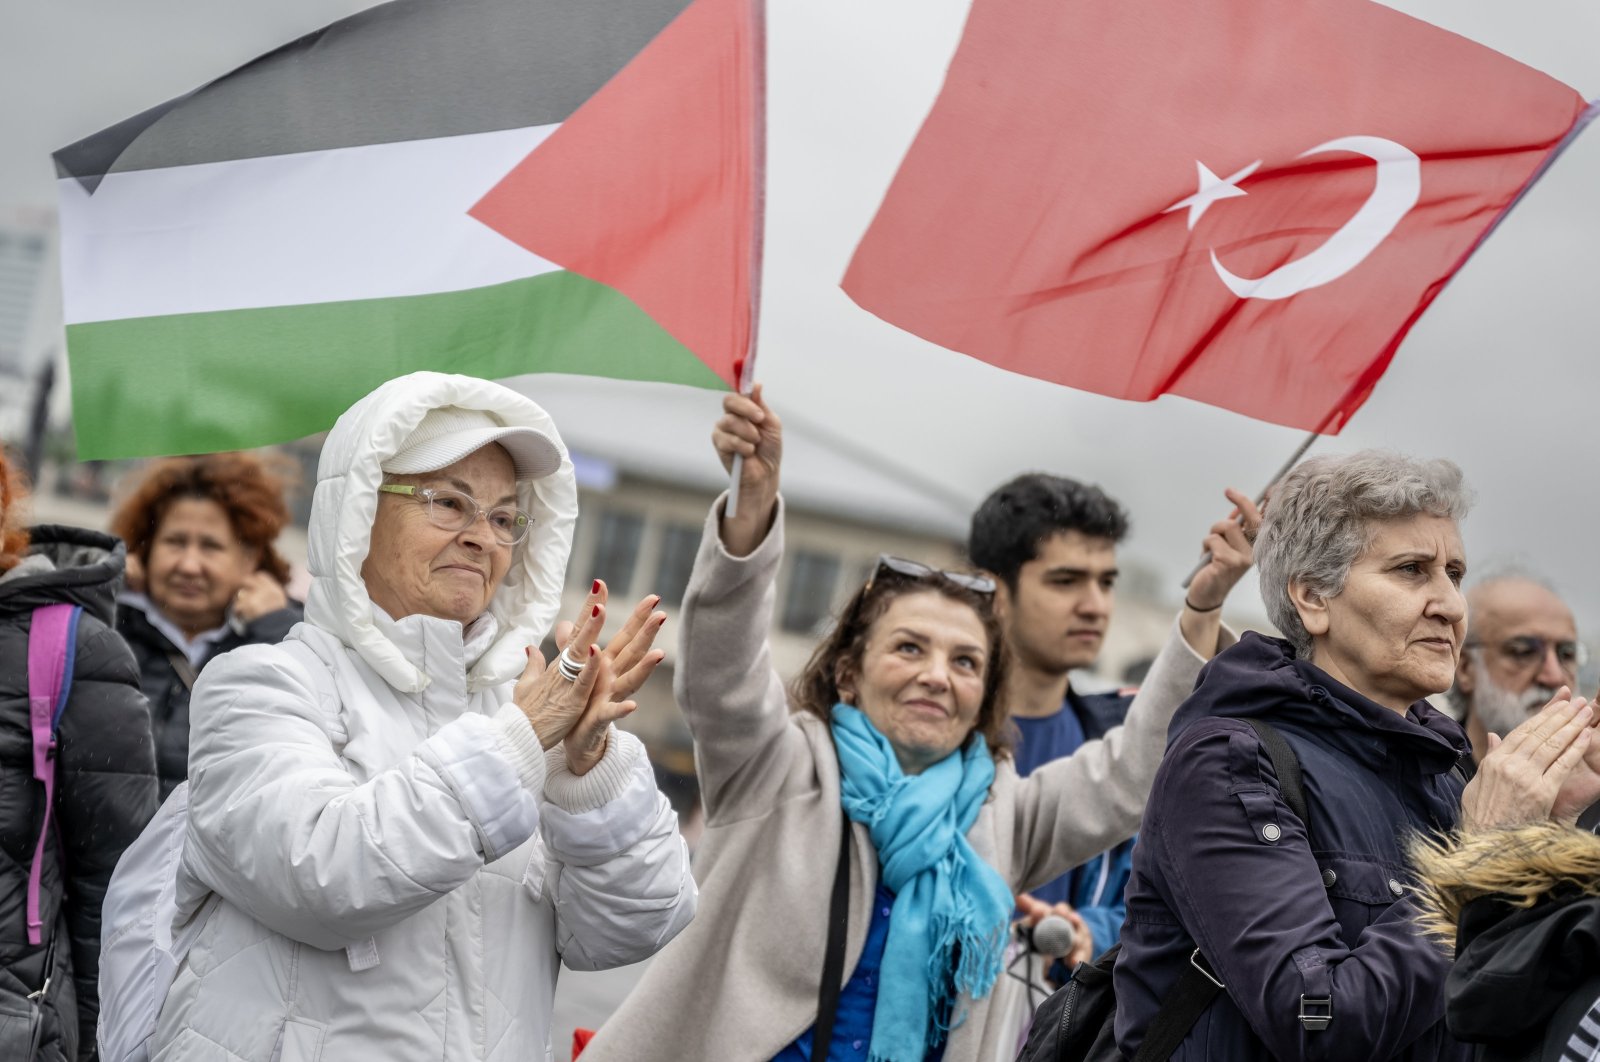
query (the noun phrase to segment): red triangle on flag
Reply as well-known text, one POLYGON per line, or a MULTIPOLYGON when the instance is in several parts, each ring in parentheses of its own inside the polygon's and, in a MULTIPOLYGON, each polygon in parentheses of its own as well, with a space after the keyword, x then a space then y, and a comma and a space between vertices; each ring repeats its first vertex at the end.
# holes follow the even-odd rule
POLYGON ((763 135, 761 0, 695 0, 469 211, 470 215, 548 261, 621 292, 734 388, 736 362, 746 357, 754 336, 760 257, 759 191, 763 135))

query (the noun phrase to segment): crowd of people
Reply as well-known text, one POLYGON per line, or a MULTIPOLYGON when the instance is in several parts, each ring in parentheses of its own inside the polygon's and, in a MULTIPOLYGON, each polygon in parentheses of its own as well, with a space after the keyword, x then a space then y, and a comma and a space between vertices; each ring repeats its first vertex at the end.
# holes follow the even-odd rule
POLYGON ((789 683, 774 670, 768 636, 784 549, 783 424, 761 390, 726 397, 711 442, 725 469, 739 468, 737 513, 712 503, 678 622, 673 692, 693 735, 703 829, 692 857, 640 741, 619 725, 664 657, 658 596, 614 609, 601 571, 576 616, 559 616, 578 501, 573 465, 554 422, 530 398, 481 379, 421 372, 385 383, 342 415, 323 448, 308 527, 310 592, 297 603, 275 541, 289 520, 283 476, 247 453, 168 459, 146 468, 104 531, 26 525, 27 485, 0 457, 0 1015, 0 1058, 78 1060, 133 1037, 151 1061, 565 1058, 549 1038, 557 973, 652 961, 629 997, 583 1049, 583 1060, 963 1061, 1016 1058, 1039 1000, 1099 956, 1113 972, 1115 1050, 1141 1060, 1158 1025, 1177 1060, 1600 1058, 1600 849, 1587 829, 1600 792, 1594 709, 1576 689, 1585 658, 1570 608, 1535 574, 1506 568, 1472 582, 1459 526, 1472 498, 1456 465, 1372 451, 1300 462, 1259 506, 1237 491, 1198 543, 1206 558, 1139 690, 1103 693, 1075 687, 1106 641, 1129 514, 1101 488, 1033 472, 998 487, 974 512, 962 571, 884 554, 789 683), (132 873, 167 873, 154 936, 174 961, 134 1014, 99 946, 121 932, 132 873), (1228 629, 1221 608, 1253 565, 1277 636, 1228 629), (1200 1016, 1173 1034, 1170 1000, 1196 970, 1217 987, 1200 1016), (135 841, 151 822, 181 839, 164 865, 135 841), (72 606, 65 651, 45 652, 54 607, 72 606), (1429 703, 1444 694, 1464 724, 1429 703))

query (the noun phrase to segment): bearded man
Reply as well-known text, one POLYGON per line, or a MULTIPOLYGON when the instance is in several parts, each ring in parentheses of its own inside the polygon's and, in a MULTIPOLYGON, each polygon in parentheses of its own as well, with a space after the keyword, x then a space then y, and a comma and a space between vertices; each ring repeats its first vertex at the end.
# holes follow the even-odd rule
POLYGON ((1577 635, 1573 612, 1547 582, 1524 571, 1502 571, 1479 581, 1468 591, 1469 627, 1450 700, 1462 716, 1475 760, 1483 759, 1489 733, 1501 737, 1553 699, 1561 686, 1578 693, 1578 673, 1586 662, 1586 652, 1577 635))

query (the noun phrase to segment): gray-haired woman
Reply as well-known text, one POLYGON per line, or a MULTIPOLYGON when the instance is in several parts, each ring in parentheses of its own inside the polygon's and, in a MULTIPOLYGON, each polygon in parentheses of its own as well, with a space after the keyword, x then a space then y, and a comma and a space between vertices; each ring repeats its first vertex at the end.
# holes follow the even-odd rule
POLYGON ((1411 833, 1552 816, 1570 819, 1600 792, 1600 775, 1586 762, 1592 709, 1564 693, 1492 751, 1463 793, 1468 747, 1460 727, 1423 699, 1450 686, 1465 629, 1465 554, 1458 526, 1471 501, 1456 465, 1371 451, 1304 461, 1276 489, 1256 543, 1263 597, 1285 640, 1250 634, 1212 661, 1175 719, 1135 851, 1122 956, 1116 968, 1118 1045, 1133 1058, 1166 997, 1191 962, 1206 965, 1224 987, 1171 1057, 1179 1061, 1331 1058, 1466 1060, 1471 1051, 1451 1037, 1442 1022, 1446 959, 1416 929, 1403 844, 1411 833), (1291 810, 1252 720, 1266 721, 1289 742, 1302 770, 1309 823, 1291 810))

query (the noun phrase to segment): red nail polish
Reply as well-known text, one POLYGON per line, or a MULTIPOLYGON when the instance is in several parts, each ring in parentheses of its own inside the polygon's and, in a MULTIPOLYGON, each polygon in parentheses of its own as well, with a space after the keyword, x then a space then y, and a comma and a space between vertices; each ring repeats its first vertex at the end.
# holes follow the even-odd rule
POLYGON ((595 645, 591 644, 589 648, 589 655, 591 658, 596 655, 597 649, 595 645))
POLYGON ((600 589, 600 582, 597 578, 593 583, 591 589, 591 594, 597 594, 600 589))
POLYGON ((592 612, 592 617, 597 617, 600 613, 600 605, 594 605, 592 612))

